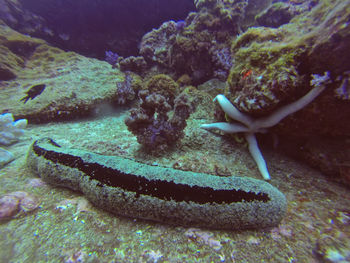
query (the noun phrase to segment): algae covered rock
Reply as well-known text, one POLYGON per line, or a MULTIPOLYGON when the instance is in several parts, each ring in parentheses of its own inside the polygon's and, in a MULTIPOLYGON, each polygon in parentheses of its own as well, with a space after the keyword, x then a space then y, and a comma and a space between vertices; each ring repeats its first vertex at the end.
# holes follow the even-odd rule
POLYGON ((7 164, 8 163, 14 160, 15 158, 15 156, 10 152, 5 149, 4 149, 0 147, 0 168, 1 168, 7 164))
POLYGON ((173 20, 162 24, 158 29, 154 29, 150 32, 144 35, 141 42, 140 47, 140 54, 145 57, 146 60, 155 62, 165 67, 169 67, 171 59, 170 55, 171 46, 174 40, 174 36, 177 31, 176 24, 173 20))
POLYGON ((262 28, 258 27, 249 29, 234 41, 232 47, 232 53, 234 53, 235 64, 231 69, 228 80, 229 86, 229 91, 234 97, 233 101, 241 111, 249 111, 260 112, 272 107, 284 99, 302 83, 302 77, 298 72, 297 68, 298 64, 298 59, 303 53, 306 47, 301 43, 287 42, 282 42, 285 37, 285 33, 282 29, 262 28))
POLYGON ((346 73, 350 67, 350 58, 346 46, 350 46, 350 29, 347 21, 350 13, 349 5, 343 1, 321 1, 310 12, 297 16, 290 23, 278 28, 266 28, 262 27, 250 28, 232 42, 232 51, 235 62, 231 69, 228 81, 229 87, 227 91, 230 99, 240 111, 253 113, 260 116, 267 114, 279 105, 285 103, 306 93, 309 88, 310 76, 315 73, 320 74, 330 72, 332 83, 329 89, 312 104, 301 112, 294 115, 284 122, 278 128, 283 128, 283 133, 289 134, 298 130, 304 135, 319 134, 350 135, 350 126, 349 122, 344 121, 350 113, 350 109, 335 95, 336 91, 346 78, 346 73))
POLYGON ((280 2, 276 2, 271 5, 254 17, 260 26, 271 27, 278 27, 284 24, 289 23, 292 18, 304 12, 309 11, 319 2, 316 0, 309 0, 305 1, 296 1, 280 2))
POLYGON ((27 37, 12 30, 8 27, 0 20, 0 39, 0 81, 9 81, 15 79, 22 70, 24 66, 27 56, 28 58, 40 44, 44 43, 44 41, 27 37))
POLYGON ((44 41, 20 34, 12 30, 8 27, 4 25, 0 25, 0 55, 2 59, 0 63, 0 76, 3 76, 0 86, 2 91, 0 95, 0 103, 2 107, 2 111, 11 112, 17 118, 24 118, 31 122, 38 122, 62 119, 73 118, 77 116, 85 116, 92 113, 97 104, 104 102, 112 102, 116 100, 117 94, 116 80, 124 78, 118 70, 112 69, 108 63, 94 59, 84 57, 72 52, 66 52, 57 48, 52 47, 44 41), (38 84, 44 84, 45 88, 41 94, 24 104, 21 100, 29 89, 38 84), (12 74, 11 78, 4 78, 12 74))
POLYGON ((4 114, 0 114, 0 145, 10 145, 18 141, 19 137, 22 136, 27 125, 27 121, 26 119, 14 120, 13 115, 10 113, 6 113, 4 114))
POLYGON ((214 10, 214 11, 225 23, 229 23, 235 26, 239 26, 239 22, 243 19, 245 11, 248 5, 249 1, 245 0, 224 0, 220 1, 212 0, 195 0, 195 4, 197 9, 206 8, 214 10))
POLYGON ((159 74, 152 77, 152 78, 147 81, 146 88, 150 93, 156 93, 161 95, 168 99, 166 100, 172 101, 174 98, 179 92, 180 87, 179 86, 170 76, 163 74, 159 74))

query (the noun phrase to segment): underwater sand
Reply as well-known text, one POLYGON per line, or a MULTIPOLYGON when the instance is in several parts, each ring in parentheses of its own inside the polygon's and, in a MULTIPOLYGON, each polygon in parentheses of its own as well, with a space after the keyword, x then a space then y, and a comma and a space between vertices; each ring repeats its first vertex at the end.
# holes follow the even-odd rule
POLYGON ((213 174, 247 176, 262 179, 244 144, 236 142, 233 138, 216 136, 199 128, 200 124, 209 122, 206 120, 189 119, 186 134, 180 145, 162 156, 153 156, 141 151, 135 137, 127 130, 124 121, 127 111, 122 111, 109 116, 72 122, 52 123, 41 125, 29 125, 20 141, 7 149, 18 158, 0 170, 0 195, 15 191, 25 191, 38 197, 41 203, 39 208, 27 214, 22 212, 15 218, 0 224, 0 262, 246 262, 323 262, 316 252, 333 255, 339 252, 350 253, 350 220, 349 216, 350 198, 349 189, 330 181, 319 172, 295 161, 272 149, 262 149, 272 177, 271 183, 286 195, 288 202, 288 211, 278 228, 243 231, 223 231, 177 227, 114 215, 92 206, 81 194, 67 189, 54 187, 32 180, 38 177, 25 168, 26 153, 32 141, 42 137, 51 137, 59 144, 69 147, 83 149, 106 155, 118 155, 134 158, 141 162, 213 174))

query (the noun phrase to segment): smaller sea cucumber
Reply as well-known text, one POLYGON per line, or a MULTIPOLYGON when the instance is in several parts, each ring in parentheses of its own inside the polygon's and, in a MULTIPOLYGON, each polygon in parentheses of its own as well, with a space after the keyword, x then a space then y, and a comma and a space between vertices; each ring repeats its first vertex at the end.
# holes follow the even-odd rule
POLYGON ((54 185, 66 187, 84 193, 89 200, 98 207, 119 215, 150 220, 175 225, 235 230, 240 229, 262 228, 276 226, 282 219, 286 212, 287 204, 285 196, 277 189, 265 181, 244 177, 221 177, 208 174, 177 170, 170 168, 143 164, 130 159, 114 156, 105 156, 81 150, 64 148, 59 145, 49 138, 44 138, 34 142, 30 147, 27 157, 27 166, 45 180, 54 185))

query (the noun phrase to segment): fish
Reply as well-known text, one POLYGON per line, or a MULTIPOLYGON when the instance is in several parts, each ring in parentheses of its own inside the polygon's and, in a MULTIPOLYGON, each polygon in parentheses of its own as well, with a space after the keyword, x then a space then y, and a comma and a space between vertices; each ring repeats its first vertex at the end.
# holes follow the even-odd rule
POLYGON ((39 84, 31 87, 26 93, 26 94, 28 94, 19 101, 24 101, 24 105, 29 99, 33 99, 39 95, 43 92, 46 86, 45 84, 39 84))

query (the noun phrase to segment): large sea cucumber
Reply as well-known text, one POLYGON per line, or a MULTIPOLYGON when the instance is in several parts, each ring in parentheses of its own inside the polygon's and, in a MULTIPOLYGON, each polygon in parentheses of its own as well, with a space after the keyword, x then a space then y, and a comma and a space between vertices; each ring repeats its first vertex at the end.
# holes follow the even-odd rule
POLYGON ((116 156, 105 156, 81 150, 64 148, 59 145, 49 138, 44 138, 34 142, 31 146, 27 156, 27 166, 50 184, 65 187, 82 192, 96 206, 116 214, 134 218, 146 219, 169 224, 233 230, 252 228, 264 228, 278 225, 286 212, 287 204, 285 196, 277 189, 267 182, 251 178, 231 176, 227 177, 221 177, 208 174, 177 170, 169 168, 144 164, 128 159, 116 156))

